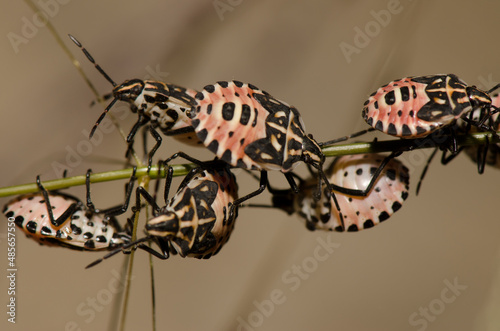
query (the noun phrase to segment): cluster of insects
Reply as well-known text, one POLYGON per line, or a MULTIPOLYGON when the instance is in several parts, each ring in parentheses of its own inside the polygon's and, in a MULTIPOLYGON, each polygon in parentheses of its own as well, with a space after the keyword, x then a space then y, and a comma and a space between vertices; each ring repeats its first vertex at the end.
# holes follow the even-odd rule
MULTIPOLYGON (((352 232, 371 228, 385 221, 401 208, 409 193, 409 171, 396 157, 406 151, 395 151, 389 155, 375 154, 337 156, 327 167, 322 148, 332 142, 318 142, 306 132, 298 110, 254 85, 237 81, 220 81, 206 86, 200 91, 158 81, 134 79, 116 84, 77 39, 69 36, 113 87, 113 91, 104 97, 112 100, 92 128, 90 136, 94 134, 100 123, 116 102, 124 101, 138 117, 127 137, 127 153, 133 149, 134 138, 141 127, 145 127, 157 143, 148 153, 149 169, 165 135, 170 136, 184 143, 206 148, 216 156, 214 160, 200 161, 180 151, 159 164, 167 173, 164 185, 164 204, 158 205, 156 199, 142 186, 134 187, 137 178, 134 173, 126 186, 124 204, 104 210, 96 209, 91 199, 90 169, 87 174, 85 203, 70 195, 56 191, 48 192, 37 177, 39 192, 16 197, 5 205, 3 212, 30 238, 42 244, 89 251, 110 251, 88 266, 93 266, 120 252, 126 253, 138 248, 164 260, 173 254, 207 260, 217 254, 228 241, 242 206, 277 208, 302 218, 308 230, 352 232), (136 198, 131 211, 134 217, 143 207, 142 198, 153 212, 143 230, 144 236, 133 240, 131 218, 122 226, 115 217, 128 212, 132 195, 136 198), (176 190, 173 196, 169 198, 173 172, 170 162, 179 157, 196 164, 176 190), (240 196, 233 168, 260 172, 258 188, 240 196), (281 171, 291 187, 277 190, 269 182, 268 171, 281 171), (267 189, 272 197, 267 205, 248 203, 250 199, 262 193, 267 189), (293 171, 300 162, 307 165, 310 175, 305 180, 293 171), (145 243, 155 243, 156 248, 145 243)), ((443 150, 442 163, 447 162, 463 150, 477 163, 479 173, 483 172, 485 164, 500 168, 499 145, 494 143, 483 146, 457 147, 456 135, 469 132, 486 131, 496 133, 500 128, 500 97, 492 94, 500 85, 485 91, 466 84, 454 74, 403 78, 382 86, 370 96, 361 109, 362 116, 371 128, 363 131, 377 130, 404 139, 445 137, 435 148, 443 150)))

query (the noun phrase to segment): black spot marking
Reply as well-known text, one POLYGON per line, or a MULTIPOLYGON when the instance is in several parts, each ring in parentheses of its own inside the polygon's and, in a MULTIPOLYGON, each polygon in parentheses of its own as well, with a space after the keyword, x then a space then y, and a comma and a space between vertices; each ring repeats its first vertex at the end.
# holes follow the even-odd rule
POLYGON ((200 124, 200 120, 198 119, 193 119, 191 122, 192 127, 195 129, 200 124))
POLYGON ((76 235, 80 235, 82 233, 82 229, 77 226, 73 224, 71 224, 71 228, 72 232, 76 235))
POLYGON ((392 208, 394 212, 398 211, 401 207, 402 206, 399 202, 395 201, 392 206, 392 208))
POLYGON ((371 117, 370 117, 366 120, 368 125, 372 126, 373 122, 373 118, 371 117))
POLYGON ((405 102, 409 100, 410 99, 409 92, 410 94, 409 89, 407 86, 406 86, 400 88, 402 99, 403 102, 405 102))
POLYGON ((43 227, 42 227, 41 231, 41 235, 43 235, 47 236, 52 235, 52 232, 50 228, 45 226, 43 227))
POLYGON ((412 85, 413 99, 416 99, 417 98, 416 87, 412 85))
POLYGON ((409 194, 408 192, 403 192, 401 195, 402 199, 405 200, 406 200, 409 194))
POLYGON ((245 141, 245 138, 242 138, 240 141, 240 145, 243 145, 245 141))
POLYGON ((227 149, 223 154, 221 157, 221 159, 225 162, 230 164, 231 162, 232 157, 232 153, 231 150, 227 149))
POLYGON ((254 112, 255 116, 253 121, 252 123, 252 127, 255 127, 257 123, 258 113, 257 109, 254 108, 254 112))
POLYGON ((27 223, 26 228, 28 232, 32 233, 36 233, 37 223, 33 221, 31 221, 27 223))
POLYGON ((307 229, 311 231, 315 231, 316 230, 315 223, 309 222, 311 221, 306 221, 306 225, 305 223, 307 229))
POLYGON ((178 115, 177 111, 176 111, 172 109, 168 109, 166 113, 174 122, 178 119, 179 115, 178 115))
POLYGON ((396 178, 396 173, 394 169, 387 169, 386 174, 387 177, 391 180, 395 180, 396 178))
POLYGON ((208 133, 207 129, 202 129, 201 131, 197 132, 197 135, 200 141, 204 142, 206 140, 208 133))
POLYGON ((402 110, 399 110, 397 113, 398 117, 401 117, 403 114, 402 110))
POLYGON ((14 221, 17 226, 22 227, 23 224, 25 219, 24 218, 23 216, 17 216, 14 221))
POLYGON ((387 105, 392 105, 394 104, 396 100, 394 91, 389 91, 391 92, 386 93, 384 97, 384 99, 387 105))
POLYGON ((385 211, 383 211, 379 216, 379 222, 382 222, 388 219, 391 216, 385 211))
POLYGON ((240 120, 240 124, 245 125, 247 125, 249 121, 251 114, 251 108, 247 104, 243 104, 242 106, 242 110, 240 120))
POLYGON ((222 116, 224 120, 228 121, 232 120, 234 116, 235 104, 232 102, 226 102, 222 107, 222 116))
POLYGON ((241 88, 243 85, 243 83, 242 82, 233 80, 233 82, 237 87, 241 88))
POLYGON ((207 109, 206 111, 208 115, 210 115, 212 111, 213 106, 211 105, 213 104, 208 104, 207 109))
POLYGON ((228 86, 228 82, 226 81, 220 81, 216 83, 218 84, 223 88, 227 88, 228 86))
POLYGON ((207 147, 209 150, 216 154, 218 150, 219 146, 219 144, 217 140, 213 140, 207 147))
POLYGON ((229 137, 231 138, 234 134, 233 130, 232 132, 231 130, 228 134, 229 137))
POLYGON ((199 100, 203 100, 204 98, 204 96, 202 92, 198 92, 195 96, 195 99, 199 100))
POLYGON ((85 239, 89 239, 93 238, 93 234, 89 232, 87 232, 83 234, 83 238, 85 239))
POLYGON ((394 135, 398 133, 398 132, 395 125, 393 123, 389 123, 389 127, 387 127, 387 133, 390 134, 394 135))
POLYGON ((356 174, 358 175, 362 175, 363 174, 363 170, 364 169, 360 168, 356 170, 356 174))
POLYGON ((145 93, 144 98, 147 103, 155 103, 156 99, 155 101, 155 98, 147 94, 146 95, 145 93))
POLYGON ((402 129, 402 136, 408 136, 412 134, 410 128, 407 126, 409 125, 403 124, 402 129))
POLYGON ((383 122, 379 120, 379 122, 378 120, 375 126, 376 129, 380 131, 383 131, 383 122))
MULTIPOLYGON (((215 86, 213 85, 206 85, 203 89, 208 92, 211 93, 213 93, 215 90, 215 86)), ((197 99, 199 98, 197 96, 198 94, 194 97, 197 99)), ((200 100, 203 100, 203 96, 202 99, 198 99, 200 100)))
POLYGON ((62 234, 63 234, 61 230, 57 230, 55 238, 62 238, 62 234))
POLYGON ((106 243, 107 241, 106 237, 101 235, 99 236, 97 236, 95 240, 98 242, 102 243, 106 243))
POLYGON ((357 226, 358 225, 352 224, 347 228, 347 232, 357 232, 359 230, 357 226))
POLYGON ((374 104, 374 108, 377 109, 379 108, 378 103, 378 101, 375 101, 374 104))
POLYGON ((94 223, 90 221, 88 221, 87 224, 87 226, 92 227, 94 227, 94 223))
POLYGON ((248 84, 248 87, 251 89, 255 90, 259 90, 259 88, 254 85, 250 84, 248 84))
POLYGON ((369 219, 370 220, 366 220, 363 224, 363 228, 365 229, 368 229, 374 227, 374 225, 373 221, 369 219))
POLYGON ((95 245, 94 240, 88 240, 84 243, 84 247, 90 249, 94 249, 95 247, 95 245))

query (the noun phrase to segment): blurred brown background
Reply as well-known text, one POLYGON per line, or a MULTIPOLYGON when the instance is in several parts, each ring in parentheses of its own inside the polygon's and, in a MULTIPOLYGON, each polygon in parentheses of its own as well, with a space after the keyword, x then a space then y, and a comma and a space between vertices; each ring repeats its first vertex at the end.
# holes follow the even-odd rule
MULTIPOLYGON (((463 154, 445 168, 435 161, 417 198, 413 192, 429 151, 417 151, 401 158, 412 171, 412 193, 402 209, 386 223, 367 232, 342 234, 307 231, 296 216, 290 217, 277 210, 242 209, 232 239, 216 258, 205 261, 175 257, 167 261, 155 260, 156 292, 159 330, 496 330, 500 329, 499 234, 498 207, 494 202, 500 171, 490 168, 480 177, 474 164, 463 154), (321 241, 335 243, 336 247, 324 262, 316 260, 313 255, 321 241), (279 303, 271 307, 269 299, 279 296, 279 303), (293 275, 294 265, 300 266, 302 273, 293 275)), ((463 2, 451 1, 246 1, 67 1, 63 4, 44 0, 51 20, 101 93, 108 93, 112 88, 65 36, 69 32, 78 38, 115 81, 149 76, 154 70, 161 72, 156 78, 197 89, 219 80, 235 79, 252 83, 300 109, 307 131, 323 142, 367 127, 359 114, 364 101, 378 86, 403 76, 454 73, 468 83, 490 88, 500 77, 496 28, 500 2, 491 0, 463 2)), ((88 140, 82 130, 89 130, 101 112, 102 106, 88 107, 94 97, 45 26, 30 30, 34 15, 23 1, 12 1, 0 11, 2 42, 0 53, 2 105, 0 131, 2 146, 0 187, 33 182, 37 173, 50 180, 61 174, 53 170, 53 162, 64 164, 70 152, 88 140), (14 46, 11 41, 15 35, 26 39, 14 46)), ((103 254, 39 247, 17 231, 17 325, 8 324, 4 304, 1 315, 1 329, 36 330, 70 330, 75 324, 82 330, 106 330, 112 308, 108 295, 114 287, 123 257, 116 257, 92 269, 84 270, 84 266, 103 254)), ((137 253, 126 330, 151 330, 150 286, 147 254, 137 253)), ((114 131, 72 168, 70 175, 84 174, 89 166, 96 172, 120 168, 126 146, 114 131)), ((93 185, 94 201, 98 207, 107 207, 123 201, 123 182, 93 185)), ((0 283, 0 303, 8 301, 6 224, 1 222, 0 264, 4 270, 0 283)), ((181 149, 204 160, 213 157, 208 151, 187 148, 166 138, 159 155, 165 157, 181 149)), ((241 172, 238 176, 241 193, 256 189, 256 182, 241 172)), ((128 116, 121 124, 128 131, 137 116, 128 116)), ((280 174, 271 174, 274 185, 286 184, 280 174)), ((68 191, 84 198, 82 187, 68 191)), ((255 201, 268 202, 267 193, 255 201)))

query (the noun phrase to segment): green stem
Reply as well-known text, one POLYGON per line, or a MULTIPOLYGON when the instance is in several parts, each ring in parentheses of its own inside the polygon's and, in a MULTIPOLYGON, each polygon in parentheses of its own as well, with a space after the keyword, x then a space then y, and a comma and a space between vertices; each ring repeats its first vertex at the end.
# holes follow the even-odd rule
MULTIPOLYGON (((435 148, 440 146, 440 143, 427 137, 426 138, 408 139, 399 139, 379 141, 354 143, 352 144, 325 146, 321 149, 326 157, 331 157, 345 155, 371 153, 379 153, 397 151, 408 151, 427 148, 435 148)), ((489 143, 495 143, 500 142, 498 138, 487 132, 479 132, 466 135, 457 135, 457 145, 462 146, 483 145, 487 143, 487 138, 489 143)))
MULTIPOLYGON (((397 151, 409 151, 418 149, 439 147, 439 143, 428 138, 421 138, 419 139, 398 139, 382 141, 364 142, 340 145, 327 146, 323 147, 322 151, 326 157, 332 157, 344 155, 371 153, 379 153, 397 151)), ((490 133, 481 132, 457 136, 457 140, 458 146, 485 145, 488 139, 489 143, 498 143, 499 139, 490 133)), ((132 174, 132 168, 92 174, 90 179, 92 183, 111 181, 130 178, 132 174)), ((85 184, 85 176, 76 176, 72 177, 43 182, 44 187, 48 190, 56 190, 85 184)), ((33 183, 0 188, 0 197, 37 192, 39 188, 33 183)), ((174 172, 174 176, 184 176, 196 165, 192 164, 184 164, 182 165, 173 165, 174 172)), ((150 179, 162 178, 166 176, 163 168, 158 176, 158 166, 153 166, 149 174, 150 179)), ((136 174, 139 177, 147 175, 147 167, 139 167, 136 174)))
MULTIPOLYGON (((66 188, 74 186, 85 185, 86 175, 82 175, 80 176, 70 177, 42 182, 43 186, 50 191, 66 188)), ((134 169, 130 168, 128 169, 116 170, 107 172, 95 173, 90 176, 90 182, 93 183, 104 182, 130 178, 134 169)), ((0 188, 0 197, 37 192, 39 187, 34 183, 19 185, 0 188)), ((193 164, 187 164, 185 165, 173 165, 174 172, 174 176, 185 176, 192 168, 197 167, 193 164)), ((165 177, 165 170, 162 168, 159 175, 158 172, 158 166, 152 166, 149 175, 149 177, 153 179, 165 177)), ((147 176, 147 167, 139 167, 136 172, 136 177, 147 176)))

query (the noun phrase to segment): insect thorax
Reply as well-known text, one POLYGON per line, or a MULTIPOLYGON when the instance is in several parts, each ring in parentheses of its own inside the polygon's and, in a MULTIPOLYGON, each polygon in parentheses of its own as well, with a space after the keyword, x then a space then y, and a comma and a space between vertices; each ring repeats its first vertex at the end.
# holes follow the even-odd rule
POLYGON ((152 123, 157 125, 166 133, 171 130, 174 130, 190 126, 190 121, 186 115, 185 112, 196 104, 193 96, 198 92, 175 85, 156 81, 147 80, 145 81, 137 80, 132 80, 124 83, 114 90, 115 97, 123 101, 130 103, 132 109, 136 109, 150 119, 152 123))
POLYGON ((489 106, 492 104, 492 100, 490 96, 485 92, 479 89, 474 86, 471 86, 466 88, 467 94, 471 103, 473 108, 477 108, 485 106, 489 106))

